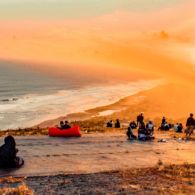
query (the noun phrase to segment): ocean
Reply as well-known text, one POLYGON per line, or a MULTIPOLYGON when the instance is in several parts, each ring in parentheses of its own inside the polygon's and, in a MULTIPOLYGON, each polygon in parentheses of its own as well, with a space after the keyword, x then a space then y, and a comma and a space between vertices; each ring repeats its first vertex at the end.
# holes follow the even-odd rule
POLYGON ((142 80, 133 82, 121 81, 114 84, 109 84, 102 82, 92 81, 87 84, 83 84, 83 82, 79 82, 79 79, 75 80, 70 77, 64 78, 59 78, 48 74, 44 74, 32 69, 24 68, 12 64, 7 62, 0 62, 0 129, 3 130, 30 127, 46 120, 52 119, 72 113, 82 112, 88 109, 113 103, 125 97, 136 93, 140 91, 155 87, 158 82, 156 81, 146 81, 142 80))

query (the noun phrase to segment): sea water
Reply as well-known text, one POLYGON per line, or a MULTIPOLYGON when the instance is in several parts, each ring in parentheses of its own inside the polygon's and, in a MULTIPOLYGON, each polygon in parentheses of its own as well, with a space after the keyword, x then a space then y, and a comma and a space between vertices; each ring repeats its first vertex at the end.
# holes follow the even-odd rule
POLYGON ((99 84, 92 81, 88 84, 81 86, 79 81, 71 80, 70 77, 61 79, 54 77, 35 71, 17 67, 1 61, 0 66, 0 130, 30 127, 46 120, 52 119, 72 113, 81 112, 91 108, 107 105, 115 102, 125 97, 147 89, 152 88, 157 85, 158 82, 154 81, 118 82, 114 85, 106 84, 99 84))

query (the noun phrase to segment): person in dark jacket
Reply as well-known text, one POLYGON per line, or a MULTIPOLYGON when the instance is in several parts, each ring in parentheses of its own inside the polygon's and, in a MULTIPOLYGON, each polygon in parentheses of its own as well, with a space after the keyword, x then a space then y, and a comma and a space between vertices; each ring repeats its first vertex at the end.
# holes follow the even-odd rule
POLYGON ((130 121, 130 125, 131 129, 136 129, 137 127, 137 125, 135 121, 132 121, 131 123, 130 121))
POLYGON ((166 118, 164 116, 162 119, 161 125, 164 125, 166 122, 166 118))
POLYGON ((119 119, 117 119, 115 123, 115 128, 120 128, 121 127, 119 119))
POLYGON ((4 143, 0 148, 0 168, 18 168, 24 164, 24 160, 21 158, 16 156, 18 149, 17 150, 15 140, 12 136, 8 136, 4 138, 4 143))
POLYGON ((131 122, 127 130, 127 135, 129 140, 137 139, 137 137, 133 134, 131 126, 131 122))
POLYGON ((144 116, 142 112, 141 114, 137 116, 137 126, 138 126, 144 122, 144 116))
POLYGON ((107 122, 107 126, 108 128, 112 128, 113 127, 113 123, 111 119, 110 121, 107 122))
POLYGON ((195 120, 193 116, 193 113, 191 113, 186 122, 186 129, 185 134, 186 132, 186 137, 190 137, 193 132, 193 131, 195 127, 195 120))
POLYGON ((65 121, 64 126, 63 130, 64 129, 70 129, 71 127, 68 121, 65 121))
POLYGON ((178 128, 177 126, 177 131, 175 132, 179 133, 182 133, 183 127, 182 123, 179 123, 178 128))

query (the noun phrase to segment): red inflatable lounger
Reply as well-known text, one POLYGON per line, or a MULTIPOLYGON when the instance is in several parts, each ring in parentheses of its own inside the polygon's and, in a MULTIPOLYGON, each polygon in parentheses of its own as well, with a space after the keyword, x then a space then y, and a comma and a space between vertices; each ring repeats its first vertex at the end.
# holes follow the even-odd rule
POLYGON ((79 126, 75 126, 69 129, 60 129, 56 127, 49 128, 49 136, 56 137, 80 137, 81 135, 80 131, 80 127, 79 126))

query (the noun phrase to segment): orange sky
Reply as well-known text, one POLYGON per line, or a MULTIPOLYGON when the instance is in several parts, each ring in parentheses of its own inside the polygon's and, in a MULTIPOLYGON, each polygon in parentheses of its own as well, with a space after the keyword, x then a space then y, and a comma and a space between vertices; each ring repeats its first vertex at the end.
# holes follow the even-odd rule
POLYGON ((51 20, 34 20, 30 19, 8 20, 0 20, 0 59, 6 60, 27 62, 40 64, 37 66, 45 66, 49 64, 51 67, 84 66, 112 67, 115 66, 126 67, 131 71, 154 75, 161 77, 163 76, 177 79, 182 77, 185 78, 194 77, 193 68, 195 61, 195 41, 194 37, 195 31, 195 4, 192 0, 185 3, 178 4, 171 7, 166 7, 161 9, 144 12, 134 12, 118 10, 100 16, 75 19, 51 20))

